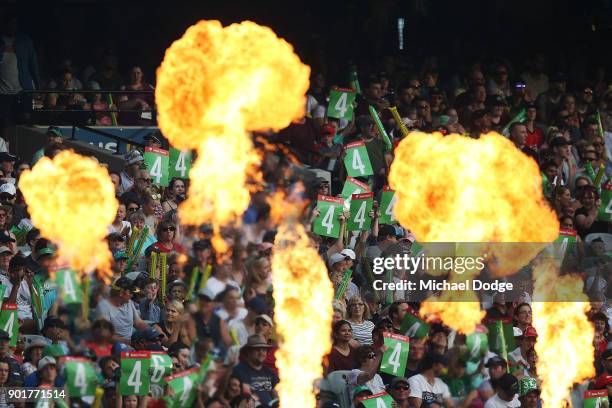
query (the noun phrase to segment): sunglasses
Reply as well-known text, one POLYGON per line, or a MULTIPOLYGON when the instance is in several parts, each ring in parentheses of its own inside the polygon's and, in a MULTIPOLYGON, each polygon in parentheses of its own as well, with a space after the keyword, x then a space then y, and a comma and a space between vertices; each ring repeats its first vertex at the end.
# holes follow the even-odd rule
POLYGON ((404 386, 398 386, 394 387, 395 390, 400 391, 409 391, 410 389, 410 387, 406 385, 404 386))
POLYGON ((136 180, 141 180, 146 182, 148 183, 152 183, 153 181, 153 179, 151 178, 139 178, 136 180))

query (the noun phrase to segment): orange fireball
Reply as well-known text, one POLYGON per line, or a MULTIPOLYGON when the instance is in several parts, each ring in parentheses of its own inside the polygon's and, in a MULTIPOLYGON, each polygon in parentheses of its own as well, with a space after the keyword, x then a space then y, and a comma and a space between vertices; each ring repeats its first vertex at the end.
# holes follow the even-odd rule
MULTIPOLYGON (((301 62, 290 44, 276 36, 272 30, 247 21, 225 27, 218 21, 200 21, 188 29, 182 38, 174 42, 167 50, 163 61, 157 72, 156 99, 159 127, 173 145, 182 149, 197 149, 198 156, 190 174, 192 180, 188 199, 181 204, 179 210, 182 221, 189 224, 214 222, 218 233, 218 227, 237 221, 247 207, 250 199, 247 184, 248 178, 258 178, 259 157, 253 147, 249 131, 283 128, 303 116, 306 102, 305 94, 309 86, 309 68, 301 62)), ((218 237, 215 247, 223 246, 218 237)))
POLYGON ((45 237, 58 244, 59 257, 77 271, 84 274, 96 268, 104 272, 107 278, 111 276, 111 254, 105 239, 108 232, 107 228, 114 220, 118 207, 114 187, 107 170, 91 159, 70 151, 63 151, 51 160, 47 157, 41 158, 30 171, 26 171, 20 176, 19 186, 24 196, 33 222, 45 237))

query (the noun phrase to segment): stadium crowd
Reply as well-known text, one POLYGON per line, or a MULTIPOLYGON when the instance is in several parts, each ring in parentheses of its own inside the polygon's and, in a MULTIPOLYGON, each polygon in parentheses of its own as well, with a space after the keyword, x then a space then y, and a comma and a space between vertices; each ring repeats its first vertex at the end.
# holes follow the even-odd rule
MULTIPOLYGON (((162 407, 180 390, 159 380, 147 382, 148 393, 130 392, 134 380, 122 358, 129 351, 150 351, 167 357, 166 376, 200 368, 207 355, 213 356, 205 378, 194 387, 193 406, 213 408, 277 407, 275 353, 278 346, 274 328, 271 261, 276 233, 266 198, 270 191, 293 191, 298 183, 305 185, 304 198, 312 201, 304 220, 314 224, 321 216, 314 206, 317 196, 340 196, 348 175, 343 159, 349 142, 363 142, 373 174, 359 180, 371 188, 377 202, 369 213, 371 228, 348 233, 346 210, 336 220, 341 231, 335 237, 310 234, 327 266, 338 297, 333 306, 332 352, 324 359, 325 377, 317 386, 319 407, 366 407, 362 398, 385 391, 399 408, 438 407, 540 407, 541 401, 534 346, 539 335, 533 326, 529 293, 523 302, 495 302, 488 306, 487 319, 510 321, 513 349, 497 353, 486 347, 471 361, 465 336, 435 322, 422 334, 409 333, 409 351, 403 358, 404 375, 394 376, 380 370, 385 349, 383 333, 407 334, 403 323, 418 313, 419 304, 406 293, 390 299, 373 290, 370 274, 373 258, 411 247, 415 240, 410 231, 394 223, 380 222, 379 204, 393 157, 393 147, 404 137, 388 108, 395 106, 407 130, 463 134, 474 139, 492 130, 502 133, 541 166, 544 191, 564 230, 575 231, 576 241, 591 244, 574 263, 585 278, 584 290, 593 302, 589 316, 595 328, 595 378, 574 388, 571 399, 580 407, 585 389, 604 389, 612 396, 612 343, 610 337, 612 287, 608 181, 612 171, 612 82, 602 69, 580 82, 549 66, 541 55, 525 61, 524 70, 514 70, 506 60, 475 61, 459 73, 431 58, 411 72, 362 72, 344 82, 329 84, 321 71, 312 75, 305 118, 269 138, 290 150, 265 151, 262 169, 266 187, 254 194, 240 226, 225 229, 224 236, 231 248, 231 254, 217 254, 211 244, 212 226, 182 226, 176 209, 188 193, 189 179, 172 179, 166 189, 156 186, 139 147, 128 152, 121 172, 110 172, 120 204, 114 223, 108 226, 108 246, 112 250, 114 276, 109 287, 94 278, 81 303, 67 303, 64 291, 49 278, 57 250, 29 220, 27 206, 18 188, 20 174, 43 156, 52 157, 65 149, 61 131, 51 125, 47 132, 49 143, 32 157, 15 157, 8 145, 0 155, 0 277, 6 305, 17 304, 18 335, 0 329, 0 387, 36 387, 79 388, 66 357, 80 357, 93 364, 94 374, 87 382, 96 384, 96 393, 69 398, 70 406, 162 407), (330 91, 360 84, 350 117, 330 117, 330 91), (377 110, 391 145, 377 128, 368 107, 377 110), (140 253, 133 250, 134 239, 143 240, 140 253), (168 279, 158 279, 163 268, 168 279)), ((52 107, 109 107, 101 93, 88 98, 75 93, 64 95, 59 90, 108 89, 153 90, 138 67, 130 68, 130 82, 122 81, 111 53, 95 73, 77 75, 68 64, 46 87, 57 91, 39 102, 52 107)), ((9 24, 2 36, 0 91, 3 125, 11 125, 24 89, 41 88, 28 41, 9 24)), ((129 109, 147 110, 155 105, 151 95, 131 94, 116 101, 129 109)), ((162 134, 153 132, 146 140, 149 147, 167 147, 162 134)), ((10 402, 5 392, 0 395, 0 406, 24 406, 23 402, 10 402)), ((109 114, 99 114, 96 124, 112 124, 109 114)))

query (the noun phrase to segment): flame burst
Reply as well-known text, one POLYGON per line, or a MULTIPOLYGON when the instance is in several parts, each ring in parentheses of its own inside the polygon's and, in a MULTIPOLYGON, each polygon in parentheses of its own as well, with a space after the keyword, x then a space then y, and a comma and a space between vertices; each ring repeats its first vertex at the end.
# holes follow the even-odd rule
POLYGON ((96 268, 108 279, 111 275, 111 254, 105 240, 108 225, 114 220, 118 207, 114 187, 107 170, 91 159, 70 151, 63 151, 52 160, 46 157, 41 158, 30 171, 25 171, 20 178, 19 186, 24 196, 33 222, 45 237, 58 244, 58 256, 79 273, 86 273, 96 268))
POLYGON ((280 337, 280 348, 276 354, 276 363, 279 369, 280 382, 278 388, 281 407, 316 407, 316 400, 313 391, 313 382, 323 376, 322 358, 331 351, 331 327, 333 292, 332 285, 327 275, 327 270, 315 247, 310 242, 303 225, 293 222, 286 222, 279 227, 272 259, 274 297, 275 301, 274 316, 277 332, 280 337))
MULTIPOLYGON (((281 129, 303 116, 306 102, 305 94, 309 85, 309 68, 302 63, 290 44, 276 36, 272 30, 248 21, 223 27, 219 21, 200 21, 188 29, 182 38, 174 42, 166 52, 164 59, 157 72, 156 99, 159 127, 173 145, 182 149, 197 149, 198 156, 190 174, 192 182, 187 200, 182 203, 179 209, 182 222, 189 224, 214 222, 217 238, 219 227, 238 220, 249 204, 248 179, 259 179, 257 167, 259 160, 248 131, 281 129)), ((223 245, 218 237, 214 242, 217 248, 223 245)))
MULTIPOLYGON (((559 225, 554 213, 547 205, 542 194, 540 173, 536 163, 521 152, 506 138, 494 133, 484 135, 479 139, 473 139, 458 135, 411 133, 407 138, 403 139, 396 150, 396 156, 390 170, 389 180, 398 197, 394 212, 401 224, 411 230, 421 242, 550 242, 557 237, 559 225)), ((444 303, 426 302, 423 311, 438 316, 447 324, 458 330, 473 328, 485 316, 483 312, 477 313, 478 303, 461 301, 457 296, 464 296, 459 291, 448 294, 444 300, 459 301, 451 307, 444 303)), ((515 271, 535 256, 544 245, 519 246, 510 251, 492 253, 504 268, 495 271, 499 275, 506 275, 515 271)), ((462 279, 472 278, 476 271, 464 274, 462 279)))
POLYGON ((595 375, 593 362, 594 350, 593 344, 594 330, 586 315, 589 305, 586 295, 582 294, 582 280, 575 276, 558 276, 558 268, 554 261, 548 260, 535 266, 534 299, 545 298, 550 301, 533 303, 533 324, 539 334, 535 347, 538 356, 537 369, 538 376, 542 381, 542 399, 546 407, 562 407, 574 383, 578 383, 595 375))

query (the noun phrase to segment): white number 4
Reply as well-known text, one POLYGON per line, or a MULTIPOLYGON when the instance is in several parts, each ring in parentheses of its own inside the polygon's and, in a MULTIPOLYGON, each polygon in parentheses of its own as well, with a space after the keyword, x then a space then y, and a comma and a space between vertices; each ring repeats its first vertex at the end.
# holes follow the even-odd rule
POLYGON ((75 388, 79 388, 82 396, 83 395, 84 396, 87 390, 87 380, 85 366, 82 364, 77 364, 76 369, 74 383, 75 388))
POLYGON ((353 149, 352 165, 353 169, 358 170, 361 174, 365 174, 365 166, 362 161, 361 156, 358 149, 353 149))
POLYGON ((333 221, 334 210, 335 206, 329 206, 326 213, 323 218, 322 222, 322 226, 326 228, 327 234, 330 234, 334 226, 333 221))
POLYGON ((604 211, 606 212, 604 213, 611 214, 612 216, 612 199, 610 199, 604 211))
POLYGON ((359 224, 359 228, 362 229, 365 221, 365 211, 367 202, 363 201, 360 206, 358 210, 354 219, 355 223, 359 224))
POLYGON ((334 107, 340 114, 343 118, 348 109, 347 104, 347 102, 348 94, 343 92, 338 99, 334 107))
POLYGON ((176 172, 180 172, 181 176, 181 178, 184 178, 187 167, 185 163, 185 159, 186 153, 182 151, 181 151, 177 159, 175 166, 175 170, 176 172))
POLYGON ((396 374, 401 365, 400 361, 401 351, 402 344, 400 342, 396 342, 396 343, 392 352, 390 356, 389 355, 388 364, 392 366, 393 366, 393 374, 396 374))
POLYGON ((156 178, 156 184, 160 184, 161 183, 162 173, 162 168, 161 164, 162 160, 161 156, 157 156, 150 170, 150 175, 156 178))
POLYGON ((385 209, 385 214, 388 215, 392 220, 396 219, 394 217, 393 210, 397 200, 397 196, 394 194, 386 210, 385 209))
POLYGON ((134 393, 138 395, 141 385, 142 387, 141 374, 141 368, 142 362, 140 361, 136 361, 134 365, 133 369, 127 380, 127 385, 131 387, 134 387, 134 393))

